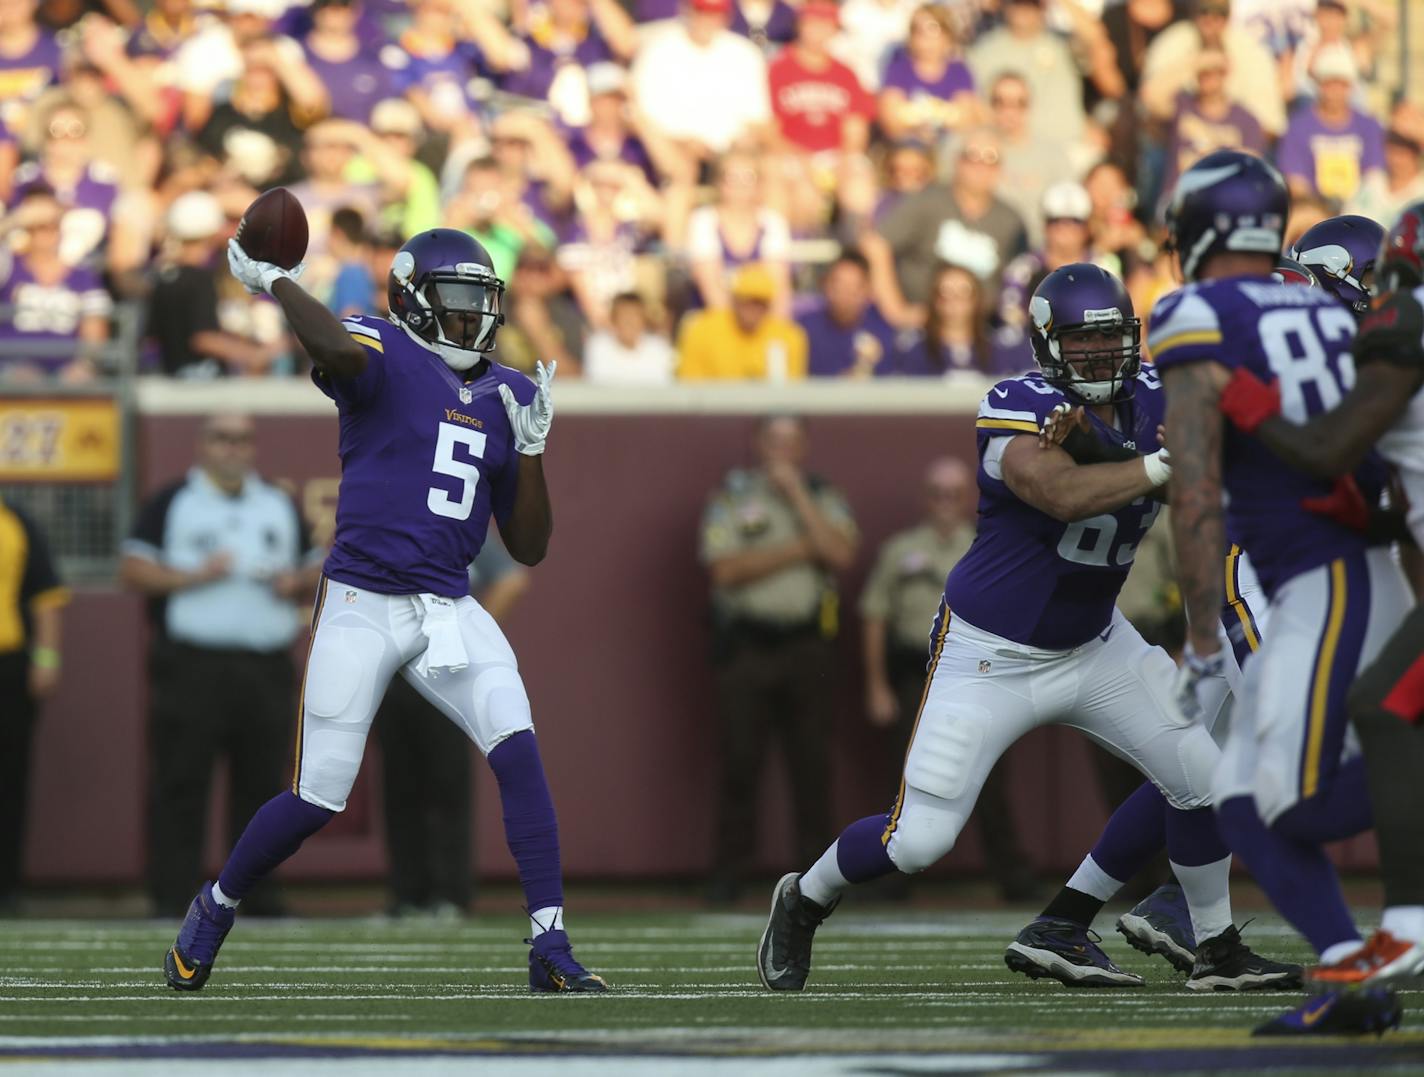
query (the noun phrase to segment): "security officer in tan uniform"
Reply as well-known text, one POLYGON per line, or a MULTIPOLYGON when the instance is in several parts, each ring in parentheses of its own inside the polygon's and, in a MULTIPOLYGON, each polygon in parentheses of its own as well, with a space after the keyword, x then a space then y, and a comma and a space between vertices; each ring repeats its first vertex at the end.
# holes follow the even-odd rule
POLYGON ((837 598, 833 574, 850 567, 859 537, 846 501, 836 488, 803 472, 808 443, 802 421, 789 415, 763 419, 755 435, 756 468, 731 471, 707 503, 701 531, 701 558, 711 577, 718 700, 722 718, 723 759, 713 871, 708 896, 715 902, 731 901, 754 855, 759 781, 771 738, 781 743, 790 779, 798 857, 815 858, 830 837, 828 733, 834 684, 831 642, 837 627, 837 598))
MULTIPOLYGON (((925 684, 929 631, 942 599, 946 576, 974 541, 973 473, 960 459, 944 457, 930 464, 925 477, 926 516, 920 524, 894 535, 883 543, 860 599, 867 713, 873 726, 883 730, 886 738, 887 789, 897 783, 925 684)), ((986 862, 1006 901, 1031 899, 1038 892, 1032 869, 1022 853, 1006 797, 1003 765, 993 768, 974 812, 982 833, 986 862)))

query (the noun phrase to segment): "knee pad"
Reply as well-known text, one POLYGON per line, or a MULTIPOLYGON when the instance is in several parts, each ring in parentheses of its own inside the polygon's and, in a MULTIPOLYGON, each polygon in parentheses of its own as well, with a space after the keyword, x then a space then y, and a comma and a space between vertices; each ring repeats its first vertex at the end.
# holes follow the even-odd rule
POLYGON ((303 709, 315 717, 337 722, 359 722, 368 718, 380 701, 375 697, 377 675, 387 644, 381 634, 370 628, 328 624, 319 627, 309 658, 303 685, 303 709))
POLYGON ((963 824, 963 819, 937 802, 938 798, 908 787, 905 792, 906 800, 887 847, 888 856, 901 873, 911 874, 925 870, 951 851, 963 824))
POLYGON ((1211 806, 1213 782, 1221 757, 1221 751, 1203 726, 1195 725, 1183 731, 1176 747, 1176 753, 1182 777, 1180 788, 1163 788, 1163 792, 1171 806, 1189 810, 1211 806))
POLYGON ((480 671, 470 684, 470 703, 478 726, 492 731, 494 741, 502 740, 512 733, 532 726, 531 708, 522 680, 515 669, 502 665, 488 666, 480 671))
POLYGON ((963 794, 975 777, 981 783, 997 759, 982 759, 987 723, 992 720, 987 708, 967 703, 954 703, 938 714, 927 713, 922 716, 906 761, 904 776, 907 786, 945 800, 952 800, 963 794))

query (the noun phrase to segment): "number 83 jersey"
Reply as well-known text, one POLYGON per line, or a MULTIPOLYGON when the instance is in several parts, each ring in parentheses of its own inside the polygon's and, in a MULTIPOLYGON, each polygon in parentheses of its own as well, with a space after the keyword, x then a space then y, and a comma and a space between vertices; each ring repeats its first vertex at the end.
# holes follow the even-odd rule
MULTIPOLYGON (((1013 437, 1037 436, 1044 418, 1067 397, 1036 372, 997 383, 982 401, 976 420, 979 489, 978 524, 975 542, 947 577, 945 600, 953 615, 983 630, 1030 647, 1052 650, 1071 650, 1108 631, 1118 595, 1130 569, 1138 545, 1159 513, 1159 502, 1140 497, 1117 511, 1066 524, 1020 500, 1004 481, 1000 464, 1005 447, 1013 437)), ((1144 453, 1157 450, 1156 430, 1163 417, 1164 406, 1160 383, 1154 371, 1143 367, 1131 398, 1115 406, 1116 422, 1110 426, 1088 413, 1098 438, 1144 453)))
POLYGON ((342 464, 335 537, 324 571, 331 579, 382 594, 432 593, 454 598, 468 595, 467 568, 484 543, 491 516, 502 522, 512 509, 516 490, 517 452, 497 386, 509 384, 519 404, 529 404, 536 389, 525 375, 490 361, 483 373, 467 383, 438 357, 410 340, 401 328, 373 316, 346 318, 342 326, 367 352, 367 366, 354 378, 339 378, 314 370, 313 382, 337 404, 340 422, 339 452, 342 464))
MULTIPOLYGON (((1249 276, 1193 283, 1160 299, 1152 312, 1149 348, 1159 371, 1184 363, 1214 361, 1231 370, 1243 366, 1263 382, 1279 382, 1283 418, 1298 424, 1337 406, 1353 385, 1356 373, 1350 350, 1357 324, 1352 313, 1328 292, 1249 276)), ((1302 509, 1301 499, 1328 495, 1334 484, 1297 471, 1272 454, 1262 442, 1224 422, 1221 480, 1227 497, 1226 531, 1247 553, 1269 598, 1291 577, 1366 548, 1364 537, 1331 519, 1302 509)), ((1382 460, 1372 452, 1354 474, 1368 502, 1376 503, 1388 474, 1382 460)))

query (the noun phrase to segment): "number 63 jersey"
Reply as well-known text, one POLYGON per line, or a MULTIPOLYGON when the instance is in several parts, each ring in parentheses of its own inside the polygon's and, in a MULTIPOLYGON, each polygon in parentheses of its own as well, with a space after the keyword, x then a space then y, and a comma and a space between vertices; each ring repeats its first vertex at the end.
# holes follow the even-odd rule
MULTIPOLYGON (((1020 500, 1003 480, 1000 460, 1011 437, 1036 436, 1045 417, 1067 397, 1036 372, 997 383, 984 398, 976 419, 979 488, 978 527, 974 544, 949 574, 944 598, 953 615, 978 628, 1029 647, 1060 651, 1078 647, 1109 630, 1116 599, 1132 565, 1136 549, 1162 507, 1153 498, 1139 498, 1117 511, 1066 524, 1020 500)), ((1157 450, 1156 427, 1162 422, 1164 406, 1160 383, 1153 371, 1144 367, 1137 379, 1132 397, 1116 406, 1116 423, 1110 427, 1090 411, 1088 416, 1098 438, 1143 453, 1157 450)))
MULTIPOLYGON (((1159 300, 1152 313, 1149 341, 1152 359, 1161 371, 1183 363, 1214 361, 1230 369, 1244 367, 1265 383, 1279 382, 1283 418, 1298 424, 1337 406, 1353 385, 1356 373, 1350 350, 1357 324, 1353 314, 1328 292, 1249 276, 1189 284, 1159 300)), ((1280 586, 1296 575, 1367 548, 1364 537, 1331 519, 1302 508, 1302 499, 1329 495, 1334 481, 1312 478, 1281 461, 1259 440, 1224 422, 1221 480, 1227 497, 1226 531, 1248 554, 1268 597, 1273 598, 1280 586)), ((1367 502, 1376 503, 1388 475, 1383 461, 1372 452, 1354 473, 1367 502)))
POLYGON ((354 378, 339 378, 313 370, 313 382, 337 404, 340 421, 339 452, 342 464, 335 537, 324 571, 331 579, 385 595, 431 593, 454 598, 468 595, 467 568, 484 543, 492 515, 501 522, 513 507, 517 478, 517 452, 497 386, 509 384, 519 404, 528 404, 536 394, 534 384, 520 372, 490 362, 483 374, 467 383, 438 357, 410 340, 401 328, 374 316, 346 318, 342 326, 367 352, 366 368, 354 378))

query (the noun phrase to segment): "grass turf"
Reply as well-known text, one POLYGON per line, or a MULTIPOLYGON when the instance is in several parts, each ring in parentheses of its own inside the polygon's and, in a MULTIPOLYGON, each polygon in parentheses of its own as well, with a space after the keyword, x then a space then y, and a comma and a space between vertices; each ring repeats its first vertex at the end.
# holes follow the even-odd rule
MULTIPOLYGON (((1026 919, 1023 913, 843 911, 820 931, 812 983, 802 995, 768 995, 757 984, 752 955, 763 921, 753 915, 586 914, 570 921, 578 956, 615 987, 608 997, 530 996, 518 917, 483 917, 453 925, 349 919, 238 922, 204 991, 180 995, 164 985, 160 961, 177 925, 151 922, 23 921, 0 923, 0 1063, 29 1059, 74 1056, 150 1060, 134 1072, 158 1072, 161 1058, 246 1059, 244 1071, 283 1072, 288 1065, 308 1072, 314 1060, 483 1054, 506 1059, 553 1052, 593 1069, 621 1056, 616 1073, 634 1072, 636 1062, 677 1057, 680 1070, 698 1056, 722 1057, 734 1069, 812 1059, 822 1073, 885 1051, 906 1064, 1064 1071, 1123 1072, 1424 1072, 1424 1052, 1423 991, 1405 992, 1406 1028, 1380 1041, 1253 1042, 1250 1028, 1299 1002, 1299 993, 1195 994, 1164 961, 1139 955, 1114 933, 1104 944, 1117 963, 1148 978, 1145 988, 1077 991, 1008 973, 1002 949, 1026 919)), ((1306 960, 1304 945, 1277 921, 1262 917, 1247 930, 1247 941, 1271 956, 1306 960)))

